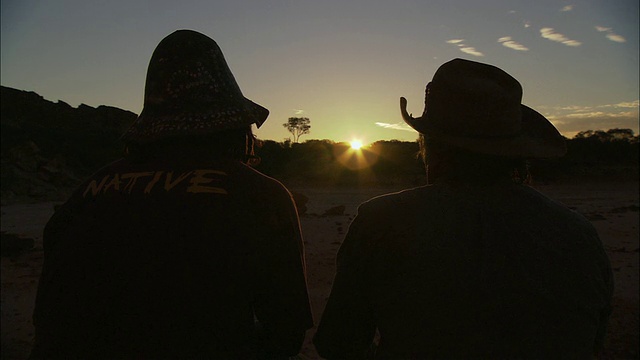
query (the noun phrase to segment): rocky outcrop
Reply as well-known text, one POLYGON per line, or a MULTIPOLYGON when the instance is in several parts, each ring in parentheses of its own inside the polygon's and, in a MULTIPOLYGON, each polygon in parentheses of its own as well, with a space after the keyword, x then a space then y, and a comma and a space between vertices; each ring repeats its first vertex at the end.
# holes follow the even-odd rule
POLYGON ((35 93, 1 86, 0 118, 1 132, 1 192, 3 204, 30 199, 38 200, 65 197, 69 190, 78 184, 80 180, 104 164, 118 158, 122 152, 123 145, 118 141, 121 135, 138 116, 132 112, 109 106, 100 106, 96 108, 83 104, 75 108, 62 101, 52 102, 35 93))

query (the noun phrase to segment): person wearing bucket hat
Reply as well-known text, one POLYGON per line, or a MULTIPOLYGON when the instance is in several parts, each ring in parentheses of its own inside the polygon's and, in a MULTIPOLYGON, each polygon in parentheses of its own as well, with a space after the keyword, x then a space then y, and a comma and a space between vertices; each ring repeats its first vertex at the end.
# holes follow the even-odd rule
POLYGON ((366 357, 402 359, 449 358, 591 358, 602 349, 611 307, 613 280, 610 264, 595 228, 582 216, 523 183, 528 177, 526 159, 561 157, 566 150, 563 138, 545 117, 521 103, 522 89, 518 81, 496 66, 455 58, 442 65, 426 88, 425 110, 420 118, 413 118, 406 110, 407 99, 401 98, 401 112, 405 121, 420 133, 422 153, 428 172, 428 185, 378 197, 361 204, 338 253, 336 274, 331 293, 314 338, 316 349, 324 358, 362 358, 366 357), (373 343, 376 331, 380 338, 373 343))
POLYGON ((303 245, 297 211, 289 191, 279 182, 247 166, 254 159, 252 125, 260 126, 268 117, 268 110, 244 97, 215 41, 199 32, 179 29, 166 37, 158 45, 151 58, 147 75, 143 111, 122 137, 126 147, 126 157, 106 166, 88 178, 54 214, 43 231, 44 263, 34 311, 35 344, 30 358, 272 358, 294 356, 299 352, 307 330, 313 326, 307 289, 303 245))

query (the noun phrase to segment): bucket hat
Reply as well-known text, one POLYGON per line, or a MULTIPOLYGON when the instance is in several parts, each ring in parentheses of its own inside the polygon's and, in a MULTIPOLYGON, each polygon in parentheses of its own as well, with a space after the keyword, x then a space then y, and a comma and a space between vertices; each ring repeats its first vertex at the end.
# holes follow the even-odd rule
POLYGON ((448 145, 480 153, 513 158, 551 158, 563 156, 566 152, 565 139, 551 123, 541 114, 522 104, 522 88, 519 82, 509 74, 495 66, 462 59, 454 59, 440 66, 434 75, 432 81, 427 84, 425 98, 425 108, 421 117, 413 118, 406 110, 407 100, 402 96, 399 103, 404 121, 417 131, 448 145))
POLYGON ((267 109, 244 97, 217 43, 207 36, 193 30, 178 30, 164 38, 157 46, 150 60, 146 79, 143 111, 122 137, 125 142, 146 143, 173 136, 200 135, 230 129, 240 129, 255 123, 259 128, 269 115, 267 109))

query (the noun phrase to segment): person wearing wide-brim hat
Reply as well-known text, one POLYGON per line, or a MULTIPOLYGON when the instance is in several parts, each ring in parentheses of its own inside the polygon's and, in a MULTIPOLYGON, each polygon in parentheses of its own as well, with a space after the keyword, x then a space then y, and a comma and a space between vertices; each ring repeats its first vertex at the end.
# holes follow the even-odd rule
POLYGON ((610 264, 595 228, 582 216, 524 184, 528 178, 527 159, 560 157, 566 152, 564 139, 545 117, 521 103, 522 89, 518 81, 496 66, 458 59, 442 64, 427 87, 424 113, 417 119, 406 112, 406 99, 401 98, 401 110, 404 120, 420 133, 422 152, 428 171, 428 185, 375 198, 361 205, 340 249, 333 288, 313 341, 320 355, 327 358, 361 358, 368 356, 393 359, 418 358, 497 358, 590 358, 602 349, 611 303, 613 284, 610 264), (373 342, 376 331, 381 335, 376 346, 373 342))
POLYGON ((145 87, 144 109, 122 138, 126 146, 126 156, 99 170, 83 183, 49 221, 43 235, 45 259, 34 311, 35 343, 31 358, 248 358, 293 356, 299 352, 307 329, 313 326, 306 284, 303 245, 297 212, 290 192, 281 184, 246 165, 254 159, 252 125, 261 126, 268 116, 268 110, 244 97, 215 40, 195 31, 179 30, 169 35, 159 43, 150 60, 145 87))

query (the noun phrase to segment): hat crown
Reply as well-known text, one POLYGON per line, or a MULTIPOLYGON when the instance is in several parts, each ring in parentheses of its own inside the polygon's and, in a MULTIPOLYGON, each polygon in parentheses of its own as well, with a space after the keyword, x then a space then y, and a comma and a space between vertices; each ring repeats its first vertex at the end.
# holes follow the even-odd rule
POLYGON ((222 106, 230 101, 241 101, 244 97, 217 43, 212 39, 195 31, 187 30, 178 30, 165 38, 159 43, 150 60, 146 81, 144 106, 146 111, 182 111, 184 107, 192 111, 194 107, 208 107, 215 105, 222 106))
POLYGON ((455 59, 442 65, 436 72, 430 85, 426 96, 425 113, 427 121, 432 122, 432 126, 447 132, 454 132, 463 136, 502 137, 507 136, 513 136, 519 133, 521 129, 521 110, 522 88, 517 80, 502 70, 494 66, 461 59, 455 59))
POLYGON ((123 136, 123 140, 130 142, 151 142, 167 137, 200 135, 230 129, 239 129, 255 124, 259 127, 268 117, 268 110, 244 97, 217 43, 207 36, 192 30, 178 30, 167 36, 158 44, 150 60, 146 78, 144 108, 139 117, 123 136))

